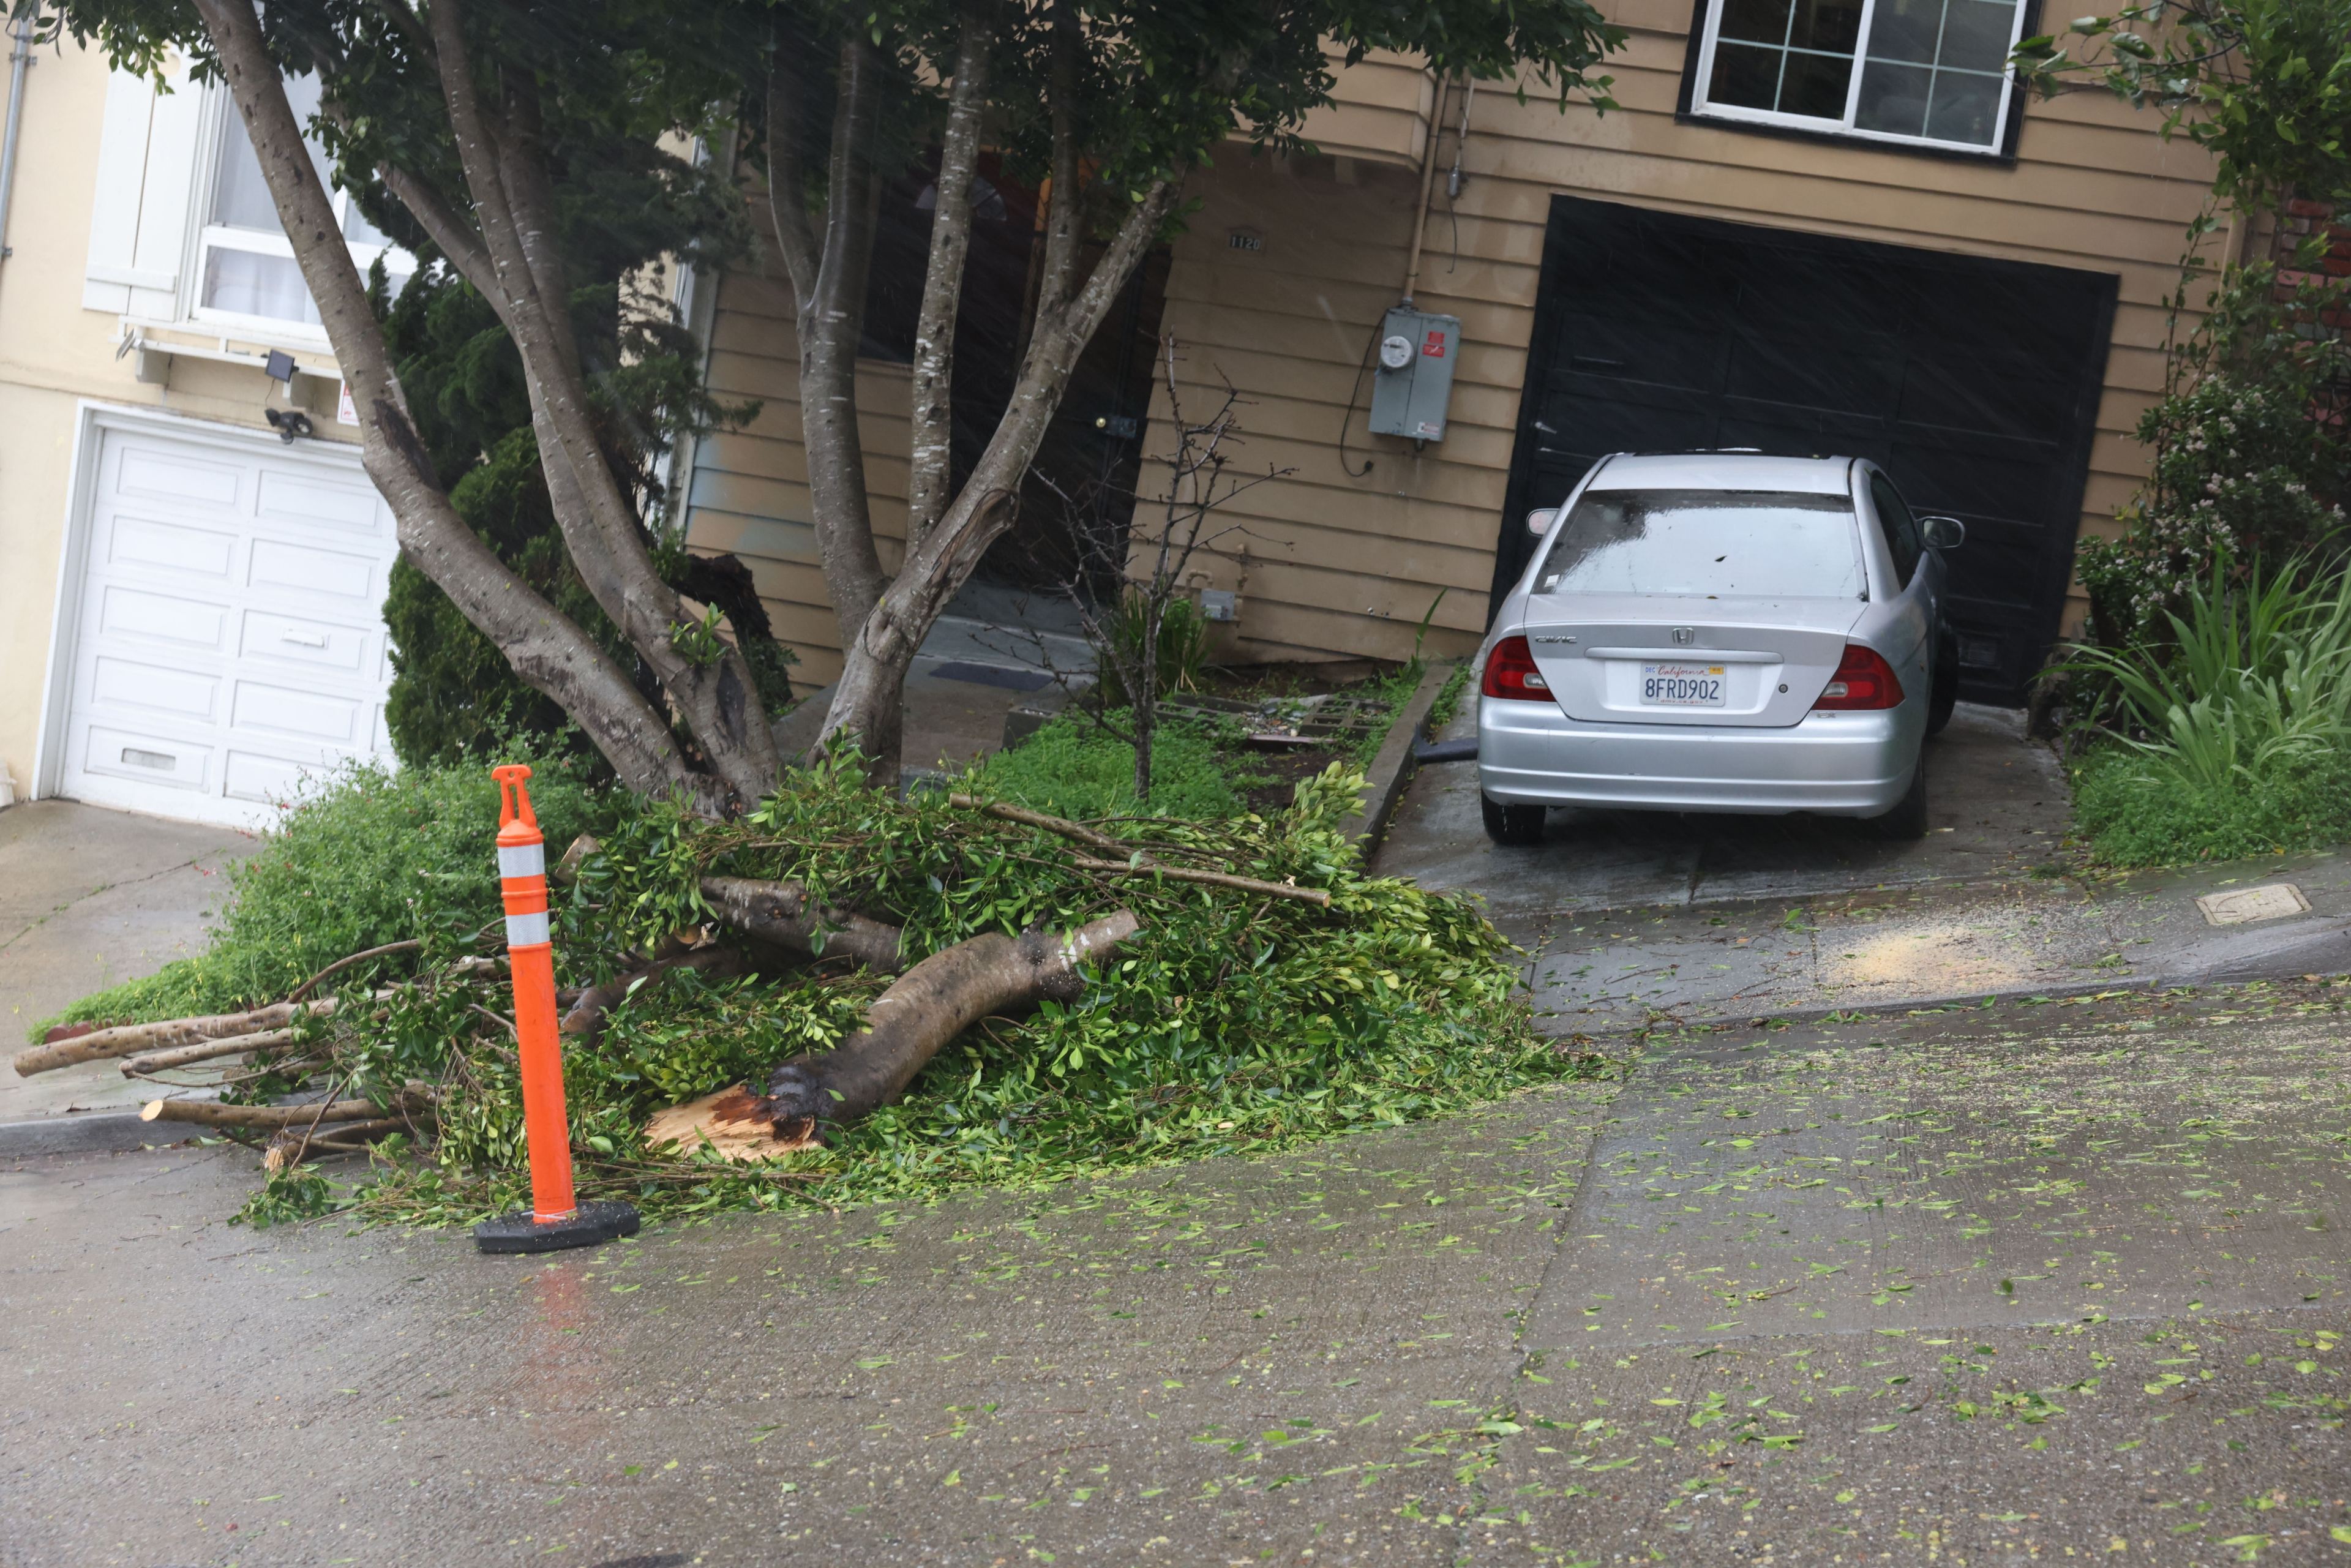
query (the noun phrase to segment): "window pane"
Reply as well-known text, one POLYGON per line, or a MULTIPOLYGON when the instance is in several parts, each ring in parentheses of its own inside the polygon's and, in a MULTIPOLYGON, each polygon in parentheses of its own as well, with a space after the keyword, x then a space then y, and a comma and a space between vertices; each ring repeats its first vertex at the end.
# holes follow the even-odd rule
POLYGON ((346 198, 346 212, 343 223, 343 234, 348 240, 359 245, 385 246, 390 244, 389 237, 370 222, 360 211, 357 203, 346 198))
POLYGON ((1723 0, 1719 37, 1766 43, 1776 47, 1786 42, 1792 0, 1723 0))
POLYGON ((1798 0, 1788 39, 1791 47, 1852 56, 1857 40, 1862 7, 1859 0, 1798 0))
MULTIPOLYGON (((232 107, 224 105, 219 175, 214 194, 214 222, 227 226, 273 234, 280 232, 275 207, 242 119, 232 107)), ((322 92, 316 78, 298 78, 286 81, 287 97, 298 124, 306 124, 319 109, 322 92)), ((332 182, 322 151, 315 141, 306 136, 305 142, 323 183, 332 182)))
POLYGON ((1855 120, 1858 129, 1910 136, 1923 135, 1933 73, 1925 67, 1885 64, 1874 59, 1865 68, 1855 120))
POLYGON ((1850 56, 1825 56, 1792 51, 1788 54, 1777 107, 1782 112, 1842 120, 1853 63, 1850 56))
POLYGON ((2015 23, 2016 6, 2009 0, 1949 0, 1938 62, 1940 67, 2002 73, 2015 23))
POLYGON ((1995 121, 2002 81, 2000 77, 1938 70, 1925 134, 1938 140, 1989 146, 1996 141, 1995 121))
POLYGON ((1933 64, 1943 25, 1944 0, 1879 0, 1873 18, 1868 54, 1871 60, 1893 60, 1933 64))
POLYGON ((1784 56, 1781 51, 1728 42, 1718 45, 1714 74, 1708 94, 1709 102, 1769 110, 1776 107, 1780 68, 1784 56))
POLYGON ((300 277, 298 268, 292 259, 214 246, 207 252, 201 301, 205 307, 251 316, 315 323, 319 319, 300 277))
POLYGON ((1856 598, 1864 589, 1852 501, 1844 496, 1751 492, 1649 490, 1588 493, 1575 505, 1536 580, 1535 592, 1856 598))

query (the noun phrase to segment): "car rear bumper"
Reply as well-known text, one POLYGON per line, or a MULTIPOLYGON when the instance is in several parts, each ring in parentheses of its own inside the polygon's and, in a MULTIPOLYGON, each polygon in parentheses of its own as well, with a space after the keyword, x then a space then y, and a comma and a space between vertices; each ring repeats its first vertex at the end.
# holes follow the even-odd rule
POLYGON ((1570 718, 1553 704, 1481 700, 1479 716, 1479 775, 1482 791, 1500 803, 1587 806, 1764 814, 1803 812, 1865 817, 1884 814, 1905 795, 1925 722, 1915 700, 1886 712, 1813 713, 1792 727, 1763 727, 1591 723, 1570 718))

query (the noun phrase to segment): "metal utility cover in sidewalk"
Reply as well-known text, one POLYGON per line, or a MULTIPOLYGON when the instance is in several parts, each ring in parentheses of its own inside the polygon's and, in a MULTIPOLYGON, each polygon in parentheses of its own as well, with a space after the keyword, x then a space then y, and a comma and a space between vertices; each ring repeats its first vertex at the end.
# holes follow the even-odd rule
POLYGON ((2296 885, 2282 883, 2204 894, 2194 900, 2208 924, 2218 927, 2283 917, 2307 912, 2312 906, 2296 885))

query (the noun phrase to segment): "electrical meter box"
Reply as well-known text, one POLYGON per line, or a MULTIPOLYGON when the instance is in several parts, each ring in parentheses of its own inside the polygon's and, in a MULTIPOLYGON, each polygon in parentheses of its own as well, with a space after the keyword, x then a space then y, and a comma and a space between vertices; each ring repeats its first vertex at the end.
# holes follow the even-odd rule
POLYGON ((1385 313, 1377 344, 1369 425, 1372 434, 1403 436, 1417 440, 1443 439, 1460 338, 1459 318, 1424 312, 1400 305, 1385 313))

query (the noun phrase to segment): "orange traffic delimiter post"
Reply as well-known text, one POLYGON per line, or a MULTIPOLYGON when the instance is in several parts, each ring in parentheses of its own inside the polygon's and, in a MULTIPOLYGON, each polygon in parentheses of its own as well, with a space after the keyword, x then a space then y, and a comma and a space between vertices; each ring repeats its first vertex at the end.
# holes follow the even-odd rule
POLYGON ((626 1204, 576 1204, 556 1001, 543 838, 527 789, 530 768, 517 763, 492 769, 501 792, 497 852, 505 911, 532 1197, 532 1209, 486 1222, 476 1229, 477 1244, 489 1251, 538 1251, 590 1244, 636 1231, 638 1216, 626 1204))

